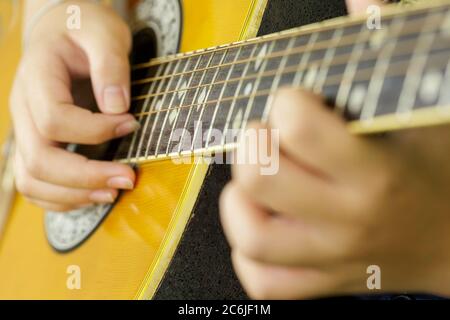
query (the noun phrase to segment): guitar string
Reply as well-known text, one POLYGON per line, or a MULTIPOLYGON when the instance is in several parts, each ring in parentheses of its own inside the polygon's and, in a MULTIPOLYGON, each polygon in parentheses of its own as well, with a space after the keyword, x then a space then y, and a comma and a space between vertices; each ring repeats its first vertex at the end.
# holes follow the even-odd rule
MULTIPOLYGON (((172 93, 176 93, 186 91, 207 86, 222 84, 224 85, 241 80, 257 79, 259 75, 256 73, 251 75, 243 77, 238 77, 232 78, 228 80, 223 80, 207 84, 189 87, 186 87, 182 89, 177 89, 156 93, 136 96, 132 97, 132 101, 138 101, 147 98, 162 96, 168 94, 172 93)), ((328 64, 329 68, 334 67, 344 66, 347 64, 342 62, 346 62, 351 55, 351 51, 350 53, 339 54, 334 56, 333 62, 328 64)), ((402 42, 397 48, 396 53, 401 52, 396 56, 401 56, 407 53, 412 49, 406 45, 415 45, 415 39, 402 42)), ((359 60, 358 63, 362 63, 371 61, 374 59, 376 59, 378 51, 369 51, 365 57, 366 59, 359 60)), ((274 69, 269 71, 265 71, 261 76, 265 77, 266 76, 274 75, 274 69)), ((301 71, 308 70, 309 66, 305 66, 301 68, 296 68, 296 70, 301 71)), ((321 61, 320 59, 310 61, 310 63, 313 62, 321 61)), ((289 67, 284 69, 287 70, 294 67, 289 67)))
MULTIPOLYGON (((278 40, 295 36, 310 35, 316 32, 322 32, 340 27, 347 28, 367 22, 367 17, 352 20, 351 18, 337 26, 332 24, 328 25, 320 25, 316 28, 311 28, 311 29, 300 27, 299 30, 294 29, 283 32, 243 41, 195 51, 172 55, 165 58, 159 58, 143 63, 132 66, 132 70, 137 70, 150 67, 155 65, 162 64, 187 57, 194 57, 208 53, 219 52, 226 49, 231 49, 241 47, 248 45, 257 44, 265 41, 278 40)), ((384 19, 395 17, 400 18, 410 17, 419 14, 425 14, 425 17, 419 17, 422 18, 426 18, 426 15, 432 14, 438 12, 442 13, 442 10, 449 10, 450 5, 446 4, 443 4, 437 7, 415 8, 411 10, 394 10, 397 12, 393 12, 383 15, 384 19)))
MULTIPOLYGON (((211 67, 201 68, 179 73, 175 73, 169 76, 160 76, 140 79, 132 81, 132 86, 142 85, 153 81, 166 79, 175 76, 183 75, 191 73, 204 71, 212 69, 221 68, 239 64, 247 63, 259 60, 264 60, 284 56, 289 52, 284 49, 270 54, 263 57, 253 57, 232 62, 216 65, 211 67)), ((341 37, 341 39, 336 46, 333 46, 334 49, 342 48, 351 45, 356 45, 365 43, 373 37, 374 37, 374 33, 369 33, 364 37, 360 37, 360 32, 353 34, 341 37), (358 41, 353 41, 358 37, 358 41)), ((311 46, 305 45, 297 47, 291 50, 289 55, 307 53, 311 53, 329 48, 329 44, 332 39, 327 39, 318 42, 311 46)), ((385 41, 387 42, 405 36, 419 34, 422 30, 423 24, 416 21, 408 25, 407 31, 402 33, 395 37, 389 37, 386 35, 385 41), (414 29, 413 27, 419 27, 414 29)), ((432 27, 432 28, 436 27, 440 23, 436 22, 432 27)), ((389 26, 390 28, 394 27, 396 23, 389 26)), ((436 29, 432 29, 428 32, 436 31, 436 29)), ((383 32, 378 30, 377 30, 373 32, 383 32)), ((190 55, 185 58, 190 59, 190 55)), ((204 55, 206 56, 210 53, 206 53, 204 55)), ((213 56, 216 52, 212 52, 213 56)))
MULTIPOLYGON (((404 75, 409 66, 412 61, 406 60, 398 60, 393 62, 391 67, 386 75, 385 79, 386 78, 394 77, 400 75, 404 75)), ((202 108, 207 108, 207 105, 214 103, 218 106, 221 102, 234 99, 238 99, 253 98, 258 96, 269 95, 274 93, 276 91, 270 90, 255 92, 249 95, 243 95, 235 97, 212 101, 208 101, 200 104, 195 104, 204 107, 202 108)), ((431 59, 431 64, 429 64, 429 68, 434 67, 434 64, 439 64, 438 58, 448 58, 448 52, 431 52, 427 55, 431 59)), ((369 80, 371 76, 370 68, 366 68, 361 71, 359 69, 354 78, 354 82, 360 82, 369 80)), ((335 85, 339 85, 341 82, 341 75, 336 75, 332 77, 329 77, 323 86, 328 87, 335 85), (328 81, 331 79, 332 81, 328 81)), ((170 109, 170 110, 186 108, 191 106, 183 106, 170 109)), ((164 112, 163 109, 159 111, 152 113, 164 112)), ((444 63, 448 65, 448 61, 445 59, 444 63)), ((161 134, 163 129, 160 130, 159 134, 161 134)))
MULTIPOLYGON (((150 65, 161 65, 170 62, 166 60, 167 61, 163 61, 159 62, 159 61, 151 63, 150 65)), ((288 37, 292 37, 299 36, 300 33, 301 35, 301 31, 300 31, 296 34, 288 34, 284 36, 288 37)), ((243 46, 251 44, 250 42, 245 42, 238 44, 238 46, 243 46)), ((199 105, 203 105, 206 109, 206 105, 213 102, 214 101, 208 101, 208 102, 200 104, 196 104, 199 105)), ((223 48, 219 48, 222 50, 229 50, 231 46, 226 46, 223 48)), ((265 55, 264 59, 269 59, 275 56, 272 55, 274 54, 266 56, 265 55)), ((201 51, 203 52, 198 52, 197 55, 207 54, 209 52, 201 51)), ((218 51, 218 50, 211 50, 212 54, 213 57, 218 51)), ((178 55, 176 58, 181 59, 185 57, 182 55, 178 55)), ((359 76, 359 69, 358 71, 358 75, 355 80, 356 81, 360 81, 359 76)), ((431 12, 427 9, 425 16, 428 16, 431 12)), ((341 75, 337 75, 336 77, 335 75, 336 80, 340 80, 341 75)), ((326 81, 324 85, 325 86, 330 86, 329 81, 326 81)), ((370 72, 367 72, 367 68, 362 70, 366 72, 370 77, 370 72)), ((259 95, 262 93, 260 92, 255 92, 254 95, 259 95)), ((309 51, 315 51, 320 50, 316 48, 312 48, 314 49, 309 51)), ((213 83, 208 85, 212 87, 217 83, 213 83)), ((404 33, 399 35, 399 37, 403 36, 408 33, 404 33)), ((278 40, 282 38, 281 36, 279 37, 274 39, 274 40, 278 40)), ((215 67, 217 68, 223 67, 223 65, 219 65, 215 67)), ((198 72, 201 70, 194 70, 190 72, 198 72)), ((392 72, 390 72, 390 74, 386 76, 388 77, 392 76, 392 72)), ((410 27, 409 32, 409 34, 413 33, 410 27)), ((239 61, 234 64, 237 64, 242 63, 242 61, 239 61)), ((364 44, 367 40, 365 38, 363 42, 364 44)), ((346 27, 350 26, 350 24, 348 24, 344 27, 346 27)), ((406 61, 408 64, 412 62, 410 61, 406 61)), ((186 88, 186 90, 190 90, 192 88, 186 88)), ((159 112, 164 112, 164 110, 159 110, 159 112)), ((211 67, 207 69, 213 69, 214 67, 211 67)), ((333 64, 330 64, 329 67, 333 66, 333 64)), ((405 61, 400 62, 405 64, 405 61)), ((192 55, 188 57, 191 59, 192 55)), ((421 20, 424 17, 420 17, 421 20)), ((324 29, 320 30, 324 32, 324 29)), ((134 68, 135 71, 138 68, 134 68)), ((188 106, 182 106, 185 107, 190 107, 188 106)), ((431 53, 432 55, 436 53, 431 53)), ((327 78, 327 80, 331 79, 327 78)), ((200 56, 199 61, 201 58, 200 56)), ((357 22, 354 23, 357 24, 357 22)), ((281 54, 281 52, 278 53, 281 54)), ((143 67, 142 64, 141 67, 143 67)), ((339 84, 339 82, 336 83, 339 84)), ((369 36, 368 39, 370 38, 369 36)), ((263 40, 265 39, 260 39, 263 40)), ((387 39, 382 39, 385 40, 387 39)), ((258 43, 260 42, 255 42, 258 43)), ((343 43, 338 43, 341 44, 343 43)), ((173 76, 175 75, 170 75, 173 76)), ((231 81, 233 80, 232 78, 231 81)))
MULTIPOLYGON (((386 78, 393 77, 400 75, 403 75, 405 71, 408 67, 409 63, 408 61, 400 61, 399 64, 404 64, 403 69, 398 68, 394 69, 392 67, 386 75, 386 78)), ((249 95, 244 95, 238 96, 233 99, 237 99, 254 98, 258 96, 266 96, 274 93, 277 90, 270 90, 270 89, 263 92, 253 93, 249 95)), ((355 76, 355 81, 368 81, 370 78, 370 73, 355 76), (365 75, 369 75, 369 77, 362 77, 365 75)), ((209 101, 202 104, 206 109, 206 105, 210 103, 220 103, 220 101, 209 101)), ((436 58, 435 55, 446 57, 445 53, 434 53, 432 58, 436 58)), ((210 146, 209 147, 213 148, 217 146, 225 146, 226 144, 221 143, 221 144, 210 146)), ((167 149, 165 153, 161 153, 155 154, 155 156, 164 155, 168 154, 167 149)), ((333 84, 340 84, 340 81, 337 81, 333 84)), ((139 157, 138 153, 134 159, 140 158, 139 157)), ((230 100, 230 99, 222 99, 221 101, 230 100)), ((182 150, 180 152, 188 151, 190 150, 182 150)), ((133 159, 127 159, 131 162, 133 159)), ((161 129, 160 134, 162 133, 163 129, 161 129)), ((195 152, 197 150, 192 150, 190 151, 195 152)), ((435 62, 436 60, 432 61, 435 62)))
MULTIPOLYGON (((154 81, 167 79, 174 76, 181 76, 187 74, 194 73, 241 64, 260 60, 262 61, 273 58, 282 57, 288 54, 289 55, 311 53, 326 49, 337 49, 345 47, 349 45, 356 45, 365 43, 373 37, 374 33, 368 33, 367 37, 360 39, 360 32, 342 37, 336 46, 329 47, 331 39, 327 39, 316 43, 313 45, 304 45, 294 48, 291 50, 282 50, 266 55, 263 57, 255 57, 239 60, 210 67, 206 67, 179 73, 175 73, 168 76, 159 76, 140 79, 132 81, 131 85, 136 86, 146 84, 154 81), (356 39, 363 40, 361 41, 352 41, 356 39), (310 47, 310 49, 305 49, 310 47)), ((418 29, 412 29, 410 28, 405 32, 394 38, 386 36, 385 41, 387 42, 398 38, 399 37, 411 35, 415 34, 419 34, 421 24, 417 23, 418 29)), ((190 59, 191 57, 188 56, 184 58, 190 59)), ((429 32, 435 31, 434 29, 429 32)), ((374 32, 380 32, 379 30, 374 32)))
MULTIPOLYGON (((177 109, 182 109, 205 105, 210 104, 242 99, 260 96, 264 96, 272 94, 276 91, 266 90, 261 90, 249 95, 242 95, 224 98, 215 100, 207 101, 201 103, 179 106, 169 109, 161 109, 161 110, 148 113, 141 113, 144 115, 150 115, 154 113, 171 111, 177 109)), ((386 74, 386 78, 399 76, 404 75, 408 68, 411 61, 397 61, 392 63, 392 65, 405 63, 405 69, 399 69, 398 66, 392 66, 386 74)), ((370 80, 372 72, 368 72, 370 68, 365 68, 362 73, 359 71, 356 73, 354 82, 362 82, 370 80)), ((334 80, 334 82, 325 81, 323 87, 329 87, 341 84, 340 74, 335 76, 328 78, 334 80)), ((437 59, 436 56, 448 57, 448 52, 437 52, 435 53, 430 53, 429 56, 437 59)), ((445 63, 448 64, 448 61, 445 63)))
MULTIPOLYGON (((327 77, 324 83, 324 86, 328 86, 338 84, 341 79, 342 75, 338 74, 332 77, 327 77), (334 77, 336 78, 336 83, 330 83, 330 79, 334 77)), ((202 105, 204 103, 193 103, 195 104, 181 105, 174 108, 162 108, 158 111, 163 112, 180 108, 184 108, 202 105)), ((285 69, 281 74, 281 76, 303 71, 296 66, 294 66, 285 69)), ((448 56, 450 48, 450 46, 445 46, 437 48, 440 50, 448 50, 444 52, 431 52, 428 54, 429 56, 437 54, 444 54, 448 56)), ((359 69, 357 73, 362 71, 367 73, 370 75, 373 71, 374 67, 370 66, 371 67, 367 67, 359 69)), ((413 62, 409 59, 401 61, 389 61, 392 67, 397 63, 404 62, 410 63, 413 62)), ((269 73, 265 73, 262 77, 269 77, 275 75, 276 73, 274 70, 269 73)), ((139 116, 149 114, 148 112, 137 112, 132 115, 139 116)), ((405 56, 400 54, 393 56, 390 60, 405 56)), ((246 80, 255 78, 256 77, 247 77, 242 80, 246 80)), ((226 99, 232 99, 235 97, 227 97, 226 99)), ((213 100, 219 102, 222 100, 213 100)), ((374 60, 368 60, 365 62, 372 61, 374 60)), ((228 82, 224 82, 225 86, 228 82)), ((258 93, 258 91, 255 92, 258 93)))

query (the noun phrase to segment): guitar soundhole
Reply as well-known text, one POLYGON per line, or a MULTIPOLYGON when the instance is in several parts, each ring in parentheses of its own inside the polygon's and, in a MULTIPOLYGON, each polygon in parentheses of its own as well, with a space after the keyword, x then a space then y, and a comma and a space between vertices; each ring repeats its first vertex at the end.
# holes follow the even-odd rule
POLYGON ((144 28, 135 33, 133 37, 133 49, 132 53, 131 60, 134 64, 144 63, 149 61, 151 58, 156 57, 158 49, 157 48, 157 40, 155 32, 150 28, 144 28))

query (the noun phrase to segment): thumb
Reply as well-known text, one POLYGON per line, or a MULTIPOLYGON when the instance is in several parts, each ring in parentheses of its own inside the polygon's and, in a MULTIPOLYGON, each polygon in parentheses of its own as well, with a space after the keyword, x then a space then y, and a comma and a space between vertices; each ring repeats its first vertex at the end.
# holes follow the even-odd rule
POLYGON ((375 5, 382 6, 383 2, 380 0, 346 0, 347 6, 349 13, 353 14, 358 13, 365 12, 370 5, 375 5))
POLYGON ((91 47, 87 52, 90 65, 90 74, 97 102, 101 111, 108 114, 120 114, 128 111, 130 104, 130 69, 128 57, 128 52, 121 50, 115 50, 108 45, 103 46, 91 47))
POLYGON ((122 114, 128 111, 130 104, 130 74, 129 53, 131 49, 131 34, 127 25, 118 18, 113 23, 97 26, 91 26, 95 29, 89 28, 83 28, 87 32, 82 32, 77 35, 77 43, 86 54, 89 64, 89 71, 97 103, 102 112, 108 114, 122 114))

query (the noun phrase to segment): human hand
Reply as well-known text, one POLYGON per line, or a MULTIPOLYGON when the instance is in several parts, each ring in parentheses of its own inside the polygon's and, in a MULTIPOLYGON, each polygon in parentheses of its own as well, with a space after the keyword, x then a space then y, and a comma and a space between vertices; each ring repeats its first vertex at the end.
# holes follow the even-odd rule
POLYGON ((49 11, 34 27, 19 67, 10 99, 10 108, 13 120, 17 145, 15 159, 16 184, 19 191, 33 203, 48 210, 65 211, 96 203, 113 203, 120 189, 132 189, 135 181, 135 175, 132 169, 125 165, 109 162, 91 161, 82 156, 67 151, 60 147, 67 143, 88 144, 97 144, 129 134, 138 128, 138 124, 132 115, 127 114, 130 102, 130 70, 128 55, 131 45, 131 36, 128 27, 110 8, 87 1, 72 1, 58 6, 49 11), (94 113, 74 104, 71 88, 73 80, 91 77, 94 95, 101 113, 94 113), (79 4, 82 13, 80 30, 69 30, 66 26, 66 9, 69 4, 79 4))
MULTIPOLYGON (((386 137, 364 137, 351 135, 342 119, 327 108, 322 100, 311 93, 294 89, 283 89, 275 96, 271 115, 267 125, 253 124, 249 130, 279 129, 280 139, 279 172, 274 175, 261 175, 261 164, 238 164, 233 166, 233 179, 223 192, 221 199, 221 215, 224 228, 232 249, 234 267, 245 289, 254 298, 297 299, 363 293, 398 292, 421 292, 450 296, 450 203, 449 199, 450 189, 450 127, 446 126, 392 133, 386 137), (373 292, 367 286, 367 267, 377 265, 381 272, 381 290, 373 292)), ((244 155, 239 159, 252 159, 247 154, 254 151, 243 144, 238 152, 244 155)), ((260 145, 269 143, 261 140, 256 143, 260 145)))

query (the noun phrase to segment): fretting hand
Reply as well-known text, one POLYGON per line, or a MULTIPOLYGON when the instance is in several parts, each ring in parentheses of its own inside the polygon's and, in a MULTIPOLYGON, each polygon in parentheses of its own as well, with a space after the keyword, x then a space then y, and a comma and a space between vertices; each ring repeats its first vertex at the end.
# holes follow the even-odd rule
MULTIPOLYGON (((234 267, 247 292, 254 298, 311 298, 362 293, 398 292, 427 293, 450 296, 450 126, 391 133, 386 137, 363 137, 351 135, 342 119, 328 108, 318 96, 294 89, 283 89, 275 97, 268 125, 254 124, 251 129, 280 129, 280 147, 279 172, 274 175, 261 175, 260 165, 242 164, 233 166, 233 179, 221 196, 221 218, 232 249, 234 267), (367 281, 372 272, 378 272, 379 266, 381 290, 370 291, 367 281)), ((245 146, 238 150, 242 155, 253 151, 245 146)), ((361 7, 364 1, 354 0, 348 4, 361 7)))

